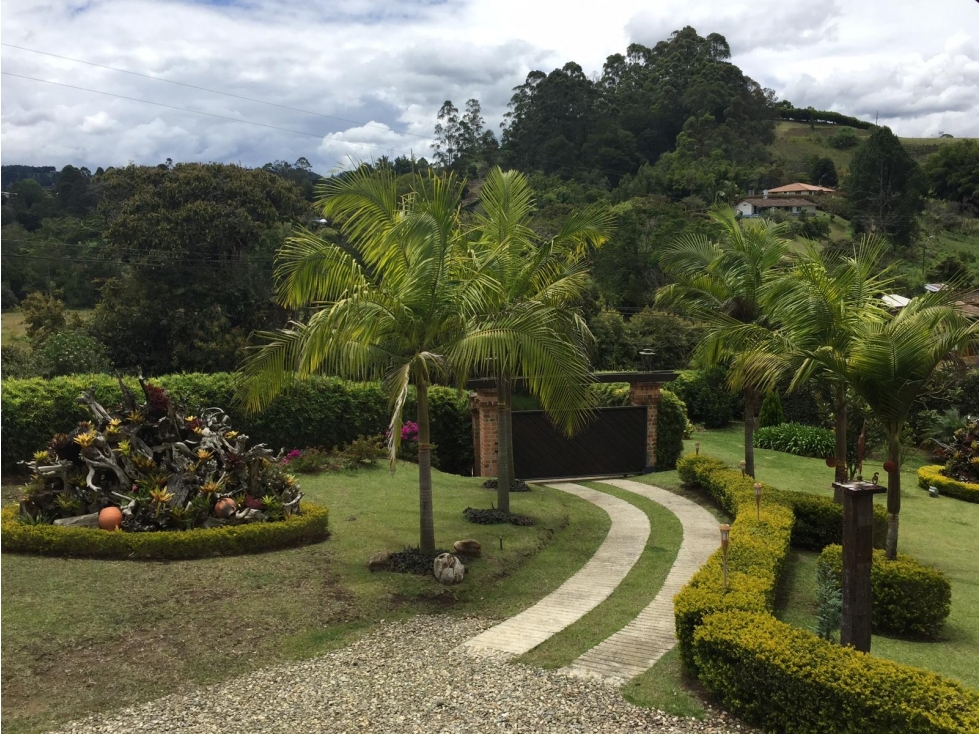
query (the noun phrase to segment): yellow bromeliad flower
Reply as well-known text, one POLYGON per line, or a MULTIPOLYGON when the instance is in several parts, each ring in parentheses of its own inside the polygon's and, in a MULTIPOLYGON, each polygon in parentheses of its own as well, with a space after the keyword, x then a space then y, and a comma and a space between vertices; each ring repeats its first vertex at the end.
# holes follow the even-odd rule
POLYGON ((136 467, 142 470, 147 470, 155 467, 155 462, 151 458, 143 456, 142 454, 138 454, 131 459, 136 467))
POLYGON ((126 440, 119 443, 118 448, 120 452, 124 456, 129 456, 131 452, 131 446, 130 441, 126 440))
POLYGON ((127 415, 127 419, 131 422, 136 423, 141 423, 144 419, 143 415, 138 411, 132 411, 127 415))
POLYGON ((156 503, 161 505, 167 503, 173 499, 173 494, 168 492, 165 488, 155 490, 151 490, 149 493, 151 500, 156 503))
POLYGON ((49 459, 49 455, 47 451, 38 451, 33 454, 34 460, 40 462, 46 461, 49 459))
POLYGON ((212 452, 205 449, 198 449, 196 453, 199 460, 203 462, 209 460, 212 456, 212 452))
POLYGON ((239 432, 237 431, 232 430, 225 433, 224 435, 226 439, 231 440, 235 439, 239 434, 239 432))
POLYGON ((295 476, 287 473, 284 477, 284 482, 287 487, 293 487, 296 482, 295 476))
POLYGON ((90 430, 75 437, 74 442, 83 448, 92 446, 97 438, 97 434, 93 431, 90 430))
POLYGON ((212 481, 208 481, 201 487, 200 491, 205 494, 211 494, 219 491, 221 486, 219 482, 212 481))
POLYGON ((109 426, 112 427, 118 428, 121 424, 122 423, 121 419, 117 418, 112 418, 109 422, 109 426))

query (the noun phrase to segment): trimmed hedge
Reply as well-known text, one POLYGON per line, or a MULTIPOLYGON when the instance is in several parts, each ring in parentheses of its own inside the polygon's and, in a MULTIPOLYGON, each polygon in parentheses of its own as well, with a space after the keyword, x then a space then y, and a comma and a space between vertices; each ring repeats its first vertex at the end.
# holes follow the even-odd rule
MULTIPOLYGON (((764 485, 763 492, 763 502, 776 501, 792 510, 795 518, 792 528, 791 544, 802 549, 821 551, 826 545, 842 543, 842 527, 843 507, 829 498, 806 493, 783 490, 764 485)), ((738 503, 733 492, 729 491, 728 486, 740 488, 740 492, 745 493, 754 509, 754 480, 749 477, 741 477, 740 472, 730 469, 720 460, 703 454, 683 457, 677 466, 681 480, 686 484, 702 486, 729 514, 738 515, 738 503), (713 474, 719 472, 718 476, 713 479, 713 474)), ((883 548, 886 540, 887 526, 887 516, 884 506, 874 505, 874 548, 883 548)))
POLYGON ((660 394, 657 417, 656 470, 661 471, 676 469, 676 463, 683 451, 683 440, 688 428, 688 421, 686 407, 682 400, 672 392, 664 389, 660 394))
MULTIPOLYGON (((899 554, 896 560, 887 561, 884 551, 874 551, 871 575, 872 591, 872 625, 876 632, 916 637, 934 638, 950 613, 951 605, 951 587, 948 578, 937 569, 921 564, 910 556, 899 554)), ((842 578, 842 546, 830 545, 823 550, 817 563, 831 572, 839 585, 842 578)))
POLYGON ((226 555, 239 555, 319 542, 329 537, 327 508, 303 501, 300 513, 277 522, 252 523, 218 528, 136 533, 124 532, 109 532, 92 528, 68 528, 51 525, 29 525, 20 523, 18 506, 7 506, 2 512, 0 542, 3 551, 47 555, 132 560, 164 559, 177 560, 226 555))
POLYGON ((941 472, 942 466, 936 465, 922 466, 918 471, 918 483, 921 488, 927 490, 930 486, 934 486, 938 489, 940 494, 970 502, 979 502, 979 485, 960 481, 944 476, 941 472))
MULTIPOLYGON (((389 412, 388 401, 377 384, 349 382, 334 378, 316 377, 292 384, 260 414, 248 414, 235 403, 232 373, 163 375, 152 380, 193 411, 216 406, 226 410, 234 428, 249 435, 254 441, 268 444, 273 450, 322 446, 327 448, 344 445, 360 436, 377 435, 387 430, 389 412)), ((83 390, 95 385, 98 402, 106 405, 120 402, 121 394, 114 376, 95 374, 43 379, 4 379, 0 393, 0 420, 2 424, 0 455, 5 471, 12 471, 18 461, 29 459, 34 451, 44 447, 55 433, 70 431, 78 422, 91 418, 86 408, 74 401, 83 390)), ((470 475, 473 464, 471 417, 466 396, 451 388, 434 387, 429 391, 433 441, 439 467, 444 471, 470 475)), ((413 390, 405 409, 405 419, 414 419, 416 406, 413 390)), ((133 390, 139 389, 134 379, 125 380, 133 390)))
MULTIPOLYGON (((775 593, 791 539, 814 544, 826 536, 842 533, 842 509, 825 498, 767 488, 763 489, 761 522, 755 519, 753 480, 727 468, 722 462, 704 455, 682 457, 677 470, 684 483, 700 485, 735 517, 730 536, 727 593, 721 581, 721 551, 714 553, 675 598, 675 620, 681 660, 726 707, 767 731, 890 734, 896 731, 929 734, 963 734, 979 731, 979 693, 928 671, 872 657, 822 640, 812 633, 783 624, 772 617, 775 593), (805 535, 800 536, 795 528, 809 524, 805 535)), ((886 535, 886 518, 875 508, 875 541, 886 535)))
POLYGON ((740 611, 712 615, 695 631, 692 650, 701 683, 731 711, 769 732, 797 732, 891 734, 973 734, 979 730, 979 693, 931 672, 871 656, 821 640, 813 634, 778 621, 769 614, 740 611))

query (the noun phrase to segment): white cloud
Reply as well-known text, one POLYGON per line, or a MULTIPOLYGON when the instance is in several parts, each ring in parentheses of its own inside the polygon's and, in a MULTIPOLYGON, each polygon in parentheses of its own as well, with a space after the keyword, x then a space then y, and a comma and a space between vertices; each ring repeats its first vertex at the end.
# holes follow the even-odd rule
POLYGON ((572 59, 596 74, 607 55, 623 51, 631 40, 652 44, 686 25, 728 36, 736 61, 749 75, 793 101, 870 117, 876 112, 901 135, 932 135, 944 129, 958 136, 979 135, 979 35, 975 29, 979 6, 959 0, 932 0, 924 13, 920 2, 784 3, 762 7, 744 0, 722 5, 713 0, 627 0, 596 6, 593 0, 569 0, 558 7, 542 0, 339 0, 327 4, 292 0, 244 0, 214 4, 182 0, 7 0, 2 5, 3 41, 319 113, 325 118, 3 47, 2 68, 8 72, 297 131, 292 133, 6 76, 2 77, 2 142, 4 163, 105 166, 135 162, 153 164, 166 160, 225 160, 256 166, 271 160, 308 156, 318 171, 330 170, 349 156, 360 159, 411 152, 430 157, 428 146, 438 108, 445 99, 480 98, 489 128, 496 129, 513 89, 534 69, 549 70, 572 59))

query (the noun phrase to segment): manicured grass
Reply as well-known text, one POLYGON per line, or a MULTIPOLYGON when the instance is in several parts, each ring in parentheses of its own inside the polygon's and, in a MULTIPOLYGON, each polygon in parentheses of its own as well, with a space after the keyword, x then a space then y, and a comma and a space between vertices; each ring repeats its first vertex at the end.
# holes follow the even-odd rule
POLYGON ((696 679, 686 674, 680 661, 678 649, 675 647, 657 661, 652 668, 628 682, 621 690, 624 697, 629 701, 639 706, 656 709, 674 716, 703 718, 706 713, 704 706, 705 694, 696 679))
POLYGON ((434 502, 437 545, 450 548, 453 541, 471 537, 482 542, 484 556, 468 565, 466 582, 456 587, 440 587, 432 577, 368 572, 365 563, 370 554, 418 544, 417 467, 404 463, 393 476, 383 468, 300 478, 310 500, 330 507, 332 539, 314 546, 251 556, 165 563, 43 558, 4 554, 2 568, 3 731, 36 732, 62 721, 192 688, 284 660, 313 655, 348 642, 378 621, 424 612, 462 613, 504 617, 524 608, 558 586, 591 556, 608 532, 609 516, 589 503, 553 489, 512 495, 513 511, 536 517, 536 527, 471 525, 461 516, 465 506, 489 507, 495 495, 480 486, 482 480, 435 473, 434 502))
MULTIPOLYGON (((871 645, 874 654, 941 673, 974 687, 979 687, 979 578, 979 546, 975 535, 979 522, 979 506, 947 498, 933 499, 917 486, 916 470, 926 461, 922 455, 913 452, 902 468, 902 507, 900 517, 899 550, 941 570, 950 578, 952 589, 952 610, 939 639, 934 642, 913 642, 875 636, 871 645)), ((784 453, 755 449, 757 478, 778 488, 831 496, 832 469, 828 469, 822 460, 799 457, 784 453)), ((813 610, 815 557, 802 553, 793 553, 782 593, 783 603, 778 611, 786 622, 813 627, 813 610)), ((696 434, 703 452, 735 465, 743 457, 743 435, 741 426, 728 429, 696 434)), ((869 477, 878 471, 883 478, 882 459, 865 461, 864 476, 869 477)), ((882 494, 874 499, 881 503, 887 503, 882 494)))
POLYGON ((519 658, 519 662, 546 668, 556 668, 566 666, 579 656, 631 622, 656 596, 675 560, 682 538, 682 525, 672 513, 660 505, 638 495, 601 483, 584 483, 589 487, 619 497, 640 509, 649 517, 651 532, 642 554, 625 578, 607 599, 575 623, 519 658))

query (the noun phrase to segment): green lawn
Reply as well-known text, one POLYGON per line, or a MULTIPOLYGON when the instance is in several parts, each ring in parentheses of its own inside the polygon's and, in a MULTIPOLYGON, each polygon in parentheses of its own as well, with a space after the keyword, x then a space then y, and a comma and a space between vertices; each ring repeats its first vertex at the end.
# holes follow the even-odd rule
POLYGON ((434 501, 437 542, 443 548, 464 537, 480 540, 485 554, 469 566, 466 581, 458 587, 440 587, 433 578, 368 572, 365 563, 371 553, 418 544, 417 467, 404 463, 393 476, 383 468, 301 478, 307 498, 330 506, 332 538, 314 546, 251 556, 164 563, 44 558, 4 554, 2 566, 3 732, 40 731, 62 721, 188 689, 280 661, 313 655, 346 643, 378 621, 424 612, 449 612, 504 617, 521 610, 558 586, 590 557, 606 536, 610 519, 601 509, 570 495, 549 489, 511 495, 513 510, 537 518, 536 527, 471 525, 460 514, 466 506, 489 507, 495 496, 475 479, 435 473, 434 501))
MULTIPOLYGON (((902 502, 899 550, 940 569, 950 577, 952 588, 952 610, 939 639, 934 642, 915 642, 875 636, 871 645, 874 654, 941 673, 974 687, 979 687, 979 577, 979 542, 975 539, 979 524, 979 506, 950 498, 933 499, 917 486, 916 470, 925 462, 922 456, 915 454, 909 457, 902 472, 902 502)), ((822 460, 802 458, 779 452, 755 449, 757 478, 780 488, 831 496, 832 470, 827 468, 822 460)), ((793 551, 781 591, 778 615, 787 622, 810 628, 815 624, 813 614, 815 554, 793 551)), ((696 434, 704 452, 736 466, 743 454, 743 429, 739 427, 696 434)), ((885 476, 880 459, 865 462, 864 475, 869 476, 878 471, 885 476)), ((883 504, 886 498, 879 496, 875 499, 883 504)))

